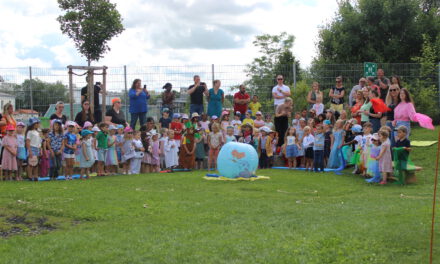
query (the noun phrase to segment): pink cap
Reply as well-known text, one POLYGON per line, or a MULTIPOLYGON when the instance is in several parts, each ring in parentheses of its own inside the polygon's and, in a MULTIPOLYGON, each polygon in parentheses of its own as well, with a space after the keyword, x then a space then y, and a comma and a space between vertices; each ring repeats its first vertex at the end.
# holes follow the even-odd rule
POLYGON ((15 131, 16 130, 14 126, 12 124, 8 124, 6 127, 6 130, 9 131, 15 131))
POLYGON ((133 132, 133 130, 130 126, 126 126, 128 127, 125 127, 124 132, 133 132))
POLYGON ((93 124, 91 122, 87 121, 86 121, 83 126, 83 128, 92 127, 93 127, 93 124))
POLYGON ((229 115, 229 112, 228 111, 224 111, 223 110, 222 115, 229 115))

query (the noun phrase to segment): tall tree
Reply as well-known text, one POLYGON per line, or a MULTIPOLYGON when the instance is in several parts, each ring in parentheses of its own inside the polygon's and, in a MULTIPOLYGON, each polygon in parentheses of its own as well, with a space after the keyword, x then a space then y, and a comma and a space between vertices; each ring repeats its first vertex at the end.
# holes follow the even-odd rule
MULTIPOLYGON (((283 32, 278 35, 272 35, 266 34, 257 36, 253 42, 253 45, 258 48, 261 55, 260 57, 254 59, 251 63, 247 65, 246 72, 249 79, 245 82, 252 94, 256 94, 263 98, 271 98, 272 95, 271 90, 276 83, 276 74, 283 74, 286 84, 293 85, 293 63, 296 67, 296 74, 299 79, 300 75, 300 69, 299 62, 292 53, 292 49, 295 37, 284 32, 283 32)), ((270 100, 262 101, 263 107, 266 105, 271 105, 270 100)))
MULTIPOLYGON (((44 114, 47 110, 49 108, 50 104, 54 104, 58 101, 68 101, 67 91, 67 87, 59 81, 55 83, 48 83, 36 78, 32 80, 32 95, 34 110, 44 114)), ((17 108, 26 109, 31 109, 31 95, 30 88, 31 80, 26 80, 20 85, 16 85, 13 89, 13 93, 16 97, 16 104, 17 108)))
POLYGON ((403 1, 389 0, 359 0, 355 1, 343 0, 339 2, 339 7, 336 17, 320 30, 317 45, 319 54, 315 62, 330 63, 344 63, 369 61, 386 62, 410 62, 412 58, 420 55, 423 43, 422 34, 426 34, 434 40, 440 33, 440 24, 438 8, 436 1, 407 0, 403 1))
POLYGON ((124 29, 120 13, 116 10, 116 5, 107 0, 58 0, 59 7, 66 13, 57 18, 60 24, 62 32, 67 35, 73 40, 78 51, 86 58, 89 66, 92 61, 98 61, 106 52, 110 50, 108 43, 112 38, 120 34, 124 29))

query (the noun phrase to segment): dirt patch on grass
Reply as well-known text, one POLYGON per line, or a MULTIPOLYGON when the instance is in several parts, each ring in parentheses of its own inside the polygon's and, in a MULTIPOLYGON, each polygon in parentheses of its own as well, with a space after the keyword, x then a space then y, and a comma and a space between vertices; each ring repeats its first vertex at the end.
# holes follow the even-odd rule
POLYGON ((16 235, 36 235, 49 232, 57 229, 57 223, 45 217, 34 216, 27 214, 5 213, 7 214, 0 214, 0 238, 7 238, 16 235))

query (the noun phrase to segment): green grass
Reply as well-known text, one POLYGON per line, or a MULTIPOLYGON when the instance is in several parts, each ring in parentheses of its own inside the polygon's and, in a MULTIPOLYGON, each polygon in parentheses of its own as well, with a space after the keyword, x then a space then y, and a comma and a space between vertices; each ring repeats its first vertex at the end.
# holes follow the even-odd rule
MULTIPOLYGON (((30 219, 44 218, 51 227, 57 227, 52 231, 44 230, 37 234, 25 233, 0 239, 0 263, 410 263, 427 263, 429 251, 430 224, 435 156, 437 145, 425 148, 416 148, 412 154, 413 162, 425 169, 418 174, 419 183, 406 186, 379 186, 366 184, 361 178, 349 174, 335 175, 331 173, 319 174, 279 170, 261 170, 257 174, 271 176, 271 180, 250 182, 220 182, 202 180, 203 172, 105 177, 85 181, 32 183, 28 182, 0 182, 0 216, 24 215, 30 219)), ((415 140, 437 140, 436 132, 417 130, 415 140)), ((440 262, 440 249, 436 245, 435 260, 440 262)), ((0 223, 0 230, 9 228, 12 224, 0 223)), ((437 225, 436 239, 440 239, 439 225, 437 225)))

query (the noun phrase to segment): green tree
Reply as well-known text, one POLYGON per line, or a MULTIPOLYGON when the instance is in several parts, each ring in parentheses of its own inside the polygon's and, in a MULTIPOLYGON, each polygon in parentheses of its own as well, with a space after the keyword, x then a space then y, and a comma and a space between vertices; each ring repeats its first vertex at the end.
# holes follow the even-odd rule
POLYGON ((124 29, 120 13, 116 10, 116 5, 107 0, 58 0, 59 8, 66 12, 57 18, 61 26, 61 31, 73 40, 77 49, 87 60, 89 67, 92 61, 98 61, 106 52, 110 50, 108 43, 112 38, 120 34, 124 29))
POLYGON ((321 28, 317 44, 318 55, 314 63, 344 63, 369 61, 384 62, 409 62, 412 57, 420 56, 423 43, 422 34, 427 34, 430 38, 434 38, 440 34, 440 25, 438 5, 435 1, 407 0, 403 1, 389 0, 362 0, 354 1, 344 0, 339 2, 339 8, 336 16, 331 22, 321 28))
MULTIPOLYGON (((44 114, 49 108, 50 104, 54 104, 58 101, 68 101, 68 88, 59 81, 55 83, 48 83, 36 78, 32 80, 32 95, 34 110, 40 112, 38 113, 44 114)), ((26 109, 31 109, 31 95, 30 88, 31 80, 25 80, 22 84, 14 87, 14 94, 16 97, 16 102, 17 108, 26 109)))
POLYGON ((293 64, 296 64, 296 74, 298 79, 300 76, 300 70, 299 61, 296 60, 291 50, 295 39, 293 35, 289 35, 285 32, 283 32, 278 35, 272 35, 266 34, 257 36, 253 43, 255 47, 259 47, 260 57, 254 59, 252 63, 248 64, 245 71, 249 79, 245 83, 251 94, 257 94, 264 107, 263 103, 268 102, 272 95, 271 91, 273 86, 276 84, 276 75, 281 74, 284 76, 286 85, 293 85, 293 64))

